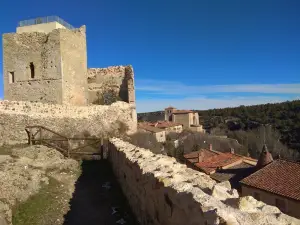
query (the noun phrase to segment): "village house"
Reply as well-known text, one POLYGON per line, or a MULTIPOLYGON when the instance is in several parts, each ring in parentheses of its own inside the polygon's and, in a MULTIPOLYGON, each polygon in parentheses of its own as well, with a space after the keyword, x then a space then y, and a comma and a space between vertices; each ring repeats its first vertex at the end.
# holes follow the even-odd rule
POLYGON ((162 129, 152 126, 151 126, 147 123, 138 123, 138 131, 142 132, 146 132, 150 133, 154 136, 158 143, 159 142, 165 142, 166 140, 166 131, 162 129))
POLYGON ((297 218, 300 218, 299 210, 300 208, 300 163, 280 159, 273 161, 272 156, 270 158, 270 154, 266 149, 264 153, 265 155, 263 160, 259 159, 257 171, 249 176, 240 181, 241 188, 242 192, 242 196, 247 196, 251 195, 256 199, 270 205, 276 206, 278 208, 284 213, 297 218))
POLYGON ((173 107, 169 107, 165 109, 165 120, 170 122, 182 124, 184 129, 189 129, 193 131, 200 132, 205 132, 202 125, 199 124, 199 117, 198 113, 190 110, 177 110, 177 109, 173 107))
POLYGON ((218 182, 229 181, 233 187, 240 191, 240 187, 239 182, 241 180, 255 171, 255 167, 257 163, 256 159, 235 154, 233 149, 229 152, 224 153, 212 150, 212 145, 210 145, 210 149, 204 149, 186 154, 184 156, 186 164, 188 167, 205 173, 218 182))
POLYGON ((166 134, 173 133, 181 133, 183 130, 183 125, 178 123, 175 123, 167 121, 156 121, 158 122, 149 123, 151 122, 146 122, 147 125, 161 129, 166 131, 166 134))

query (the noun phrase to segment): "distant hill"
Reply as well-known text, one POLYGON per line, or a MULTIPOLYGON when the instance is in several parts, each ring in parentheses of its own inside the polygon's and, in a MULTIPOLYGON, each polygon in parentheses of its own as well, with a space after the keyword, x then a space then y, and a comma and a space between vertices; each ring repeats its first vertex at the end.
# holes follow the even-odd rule
POLYGON ((160 120, 164 120, 165 116, 164 118, 164 111, 158 111, 154 112, 140 113, 137 114, 138 120, 139 121, 145 121, 154 122, 160 120))
MULTIPOLYGON (((209 130, 216 128, 233 131, 238 130, 245 130, 254 129, 263 124, 270 124, 280 132, 281 136, 280 140, 291 148, 296 149, 300 152, 300 100, 293 101, 288 101, 280 103, 256 105, 250 106, 242 106, 233 108, 229 108, 205 110, 195 110, 199 113, 200 121, 208 131, 209 130)), ((149 121, 164 120, 164 111, 156 111, 158 112, 140 113, 138 115, 138 120, 149 121)))

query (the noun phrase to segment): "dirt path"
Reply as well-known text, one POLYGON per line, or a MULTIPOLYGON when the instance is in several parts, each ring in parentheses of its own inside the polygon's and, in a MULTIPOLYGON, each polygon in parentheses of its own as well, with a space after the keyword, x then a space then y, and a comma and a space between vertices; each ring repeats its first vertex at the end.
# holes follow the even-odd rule
POLYGON ((113 174, 111 167, 107 161, 83 161, 82 166, 82 174, 77 181, 76 188, 74 195, 70 202, 71 208, 69 212, 65 216, 65 221, 64 225, 102 225, 123 224, 138 225, 130 209, 117 181, 113 174))

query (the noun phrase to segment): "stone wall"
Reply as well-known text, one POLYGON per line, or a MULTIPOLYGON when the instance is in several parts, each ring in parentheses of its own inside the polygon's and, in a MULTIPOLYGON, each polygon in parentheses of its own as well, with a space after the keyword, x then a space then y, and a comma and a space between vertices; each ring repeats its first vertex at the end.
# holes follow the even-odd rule
POLYGON ((4 98, 7 100, 24 101, 32 101, 57 104, 87 105, 87 67, 85 26, 73 30, 65 29, 55 29, 48 34, 40 32, 18 33, 3 34, 3 64, 4 86, 4 98))
POLYGON ((4 98, 7 100, 23 100, 36 101, 60 104, 62 101, 61 96, 62 92, 60 50, 60 45, 59 30, 55 30, 49 34, 33 32, 35 33, 20 33, 22 34, 11 33, 3 35, 3 66, 4 88, 4 98), (31 62, 34 68, 34 78, 31 78, 31 71, 30 66, 31 62), (11 82, 10 77, 13 72, 14 82, 11 82))
POLYGON ((123 101, 133 104, 135 104, 134 83, 134 74, 132 66, 113 66, 106 68, 92 68, 88 69, 88 83, 89 103, 94 103, 98 101, 102 94, 110 90, 111 90, 123 101))
POLYGON ((154 225, 211 225, 215 224, 232 225, 251 225, 300 224, 300 220, 293 218, 281 213, 276 207, 270 206, 256 200, 249 196, 239 198, 236 190, 232 190, 228 182, 218 184, 205 174, 188 168, 184 165, 179 163, 173 158, 162 155, 156 155, 148 150, 136 147, 119 139, 113 138, 108 145, 109 153, 109 160, 111 161, 114 171, 133 210, 141 225, 149 224, 154 225))
POLYGON ((75 106, 59 105, 14 101, 0 101, 0 144, 12 144, 22 142, 27 142, 27 134, 24 129, 28 125, 41 125, 60 133, 64 134, 68 136, 72 133, 72 136, 87 131, 92 135, 106 134, 119 128, 119 121, 127 125, 129 129, 129 133, 136 132, 136 120, 133 116, 136 109, 131 105, 124 102, 117 102, 109 106, 100 106, 96 105, 90 106, 75 106))
POLYGON ((63 81, 62 79, 63 96, 62 100, 63 104, 77 105, 87 105, 87 62, 86 39, 86 34, 85 25, 79 29, 72 30, 66 29, 60 29, 60 43, 62 63, 62 73, 63 81))

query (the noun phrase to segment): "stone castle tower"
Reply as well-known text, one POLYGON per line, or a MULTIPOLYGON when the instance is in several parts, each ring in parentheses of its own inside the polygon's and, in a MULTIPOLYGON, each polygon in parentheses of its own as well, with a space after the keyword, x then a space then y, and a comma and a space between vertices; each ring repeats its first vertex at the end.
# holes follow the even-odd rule
POLYGON ((88 100, 87 89, 87 68, 86 41, 85 26, 78 29, 71 29, 72 27, 66 23, 54 17, 50 22, 41 20, 39 24, 37 20, 21 22, 15 33, 3 34, 3 51, 4 83, 4 98, 7 100, 30 101, 58 104, 86 105, 88 100))
POLYGON ((106 101, 97 101, 101 98, 107 98, 107 93, 114 92, 117 96, 117 100, 121 100, 135 105, 134 75, 132 66, 114 66, 106 68, 87 68, 86 32, 85 26, 76 29, 58 17, 54 16, 24 21, 20 22, 15 33, 11 33, 3 34, 3 64, 4 86, 4 96, 5 100, 25 101, 30 101, 57 104, 76 105, 98 104, 106 101))

